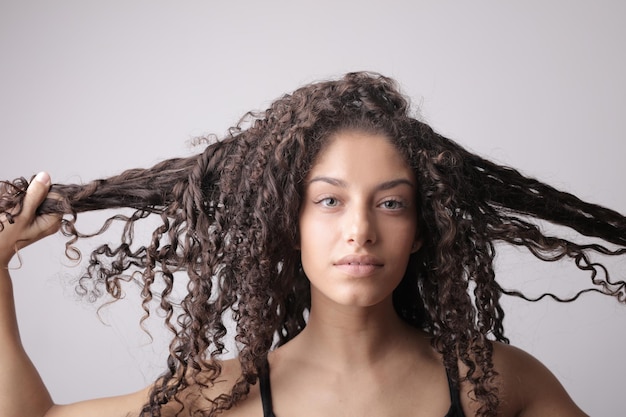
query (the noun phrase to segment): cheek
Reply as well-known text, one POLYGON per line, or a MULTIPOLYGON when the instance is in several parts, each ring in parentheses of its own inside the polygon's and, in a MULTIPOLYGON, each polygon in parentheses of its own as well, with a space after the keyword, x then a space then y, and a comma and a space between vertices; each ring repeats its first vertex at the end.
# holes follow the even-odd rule
POLYGON ((381 227, 381 231, 393 242, 398 249, 405 247, 413 247, 414 244, 418 237, 416 222, 414 222, 409 219, 404 219, 404 220, 386 224, 385 226, 381 227))
POLYGON ((323 242, 328 239, 327 226, 309 219, 300 223, 299 233, 300 235, 299 241, 300 249, 306 252, 316 252, 317 248, 324 246, 323 242))
POLYGON ((333 239, 335 238, 332 233, 333 227, 328 223, 328 219, 322 218, 306 214, 301 217, 299 231, 300 235, 299 246, 302 266, 305 273, 309 278, 318 276, 327 265, 329 259, 331 259, 331 254, 334 244, 333 239))
POLYGON ((300 215, 299 224, 299 239, 298 244, 299 248, 302 252, 302 256, 303 258, 308 255, 312 248, 316 246, 315 242, 318 237, 317 236, 316 229, 313 225, 309 215, 308 217, 304 212, 300 215))

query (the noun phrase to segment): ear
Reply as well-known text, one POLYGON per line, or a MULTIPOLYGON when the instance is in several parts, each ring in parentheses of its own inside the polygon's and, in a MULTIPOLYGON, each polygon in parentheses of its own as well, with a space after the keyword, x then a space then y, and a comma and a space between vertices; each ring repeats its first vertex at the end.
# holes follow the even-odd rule
POLYGON ((411 248, 411 253, 415 253, 419 251, 421 248, 423 244, 423 240, 418 236, 416 236, 416 237, 411 248))

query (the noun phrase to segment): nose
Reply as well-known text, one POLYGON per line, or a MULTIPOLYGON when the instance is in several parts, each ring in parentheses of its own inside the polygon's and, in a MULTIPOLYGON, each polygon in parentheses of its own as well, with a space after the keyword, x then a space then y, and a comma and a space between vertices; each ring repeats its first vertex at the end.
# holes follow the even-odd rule
POLYGON ((370 245, 376 242, 377 236, 375 219, 370 209, 364 204, 354 205, 350 210, 347 210, 344 228, 345 232, 346 240, 350 245, 363 246, 370 245))

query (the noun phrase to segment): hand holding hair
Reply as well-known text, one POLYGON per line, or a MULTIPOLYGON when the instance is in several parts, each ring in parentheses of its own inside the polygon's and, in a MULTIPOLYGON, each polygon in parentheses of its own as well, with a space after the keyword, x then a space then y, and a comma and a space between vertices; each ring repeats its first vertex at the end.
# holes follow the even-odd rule
POLYGON ((61 214, 53 214, 37 215, 37 209, 44 200, 46 200, 51 183, 50 176, 45 172, 41 172, 34 177, 27 189, 20 206, 13 210, 0 215, 0 267, 7 267, 11 259, 18 250, 34 242, 59 230, 61 222, 61 214))

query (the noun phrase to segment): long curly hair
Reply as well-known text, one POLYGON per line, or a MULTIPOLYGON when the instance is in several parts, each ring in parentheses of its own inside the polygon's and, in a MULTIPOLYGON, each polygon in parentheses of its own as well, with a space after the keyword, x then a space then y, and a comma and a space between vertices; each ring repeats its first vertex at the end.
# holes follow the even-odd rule
MULTIPOLYGON (((394 81, 377 73, 349 73, 341 79, 310 84, 278 99, 264 112, 247 114, 222 140, 210 140, 201 155, 167 160, 147 169, 136 169, 83 185, 53 185, 50 190, 61 199, 47 199, 38 209, 40 213, 64 213, 62 232, 68 237, 67 256, 76 256, 75 241, 86 236, 74 227, 78 212, 115 208, 133 208, 132 215, 113 215, 96 234, 102 233, 114 219, 123 221, 125 226, 120 244, 104 244, 91 252, 86 274, 79 281, 78 290, 93 295, 105 291, 115 299, 121 297, 123 283, 131 278, 141 284, 145 318, 150 315, 152 302, 165 312, 165 322, 173 334, 165 373, 156 382, 142 416, 160 416, 161 406, 173 400, 183 405, 182 394, 189 386, 211 387, 222 373, 219 358, 226 351, 225 338, 231 334, 224 320, 231 313, 242 373, 229 394, 210 399, 211 409, 197 411, 198 415, 213 416, 242 400, 257 380, 259 368, 269 350, 290 340, 304 328, 311 298, 308 281, 301 268, 298 244, 298 220, 304 180, 327 139, 339 130, 350 129, 383 134, 392 141, 414 171, 418 184, 419 226, 424 246, 411 257, 404 277, 394 294, 394 306, 399 316, 411 325, 429 332, 454 382, 469 381, 480 404, 479 416, 496 416, 499 400, 492 359, 492 340, 508 343, 503 328, 502 293, 530 299, 519 291, 503 289, 496 280, 493 263, 499 241, 526 248, 536 257, 547 262, 567 257, 592 276, 590 286, 568 300, 545 294, 563 302, 577 298, 582 292, 595 291, 626 301, 626 282, 611 280, 604 265, 591 261, 590 254, 619 255, 626 254, 626 218, 615 211, 586 202, 509 168, 492 163, 440 135, 413 116, 408 100, 400 93, 394 81), (581 244, 543 233, 534 219, 549 221, 611 244, 581 244), (161 217, 148 242, 137 244, 133 229, 137 221, 151 215, 161 217), (185 272, 186 293, 177 301, 171 294, 180 272, 185 272), (467 374, 459 374, 458 362, 466 364, 467 374)), ((20 178, 0 184, 0 212, 10 217, 18 215, 28 180, 20 178)))

